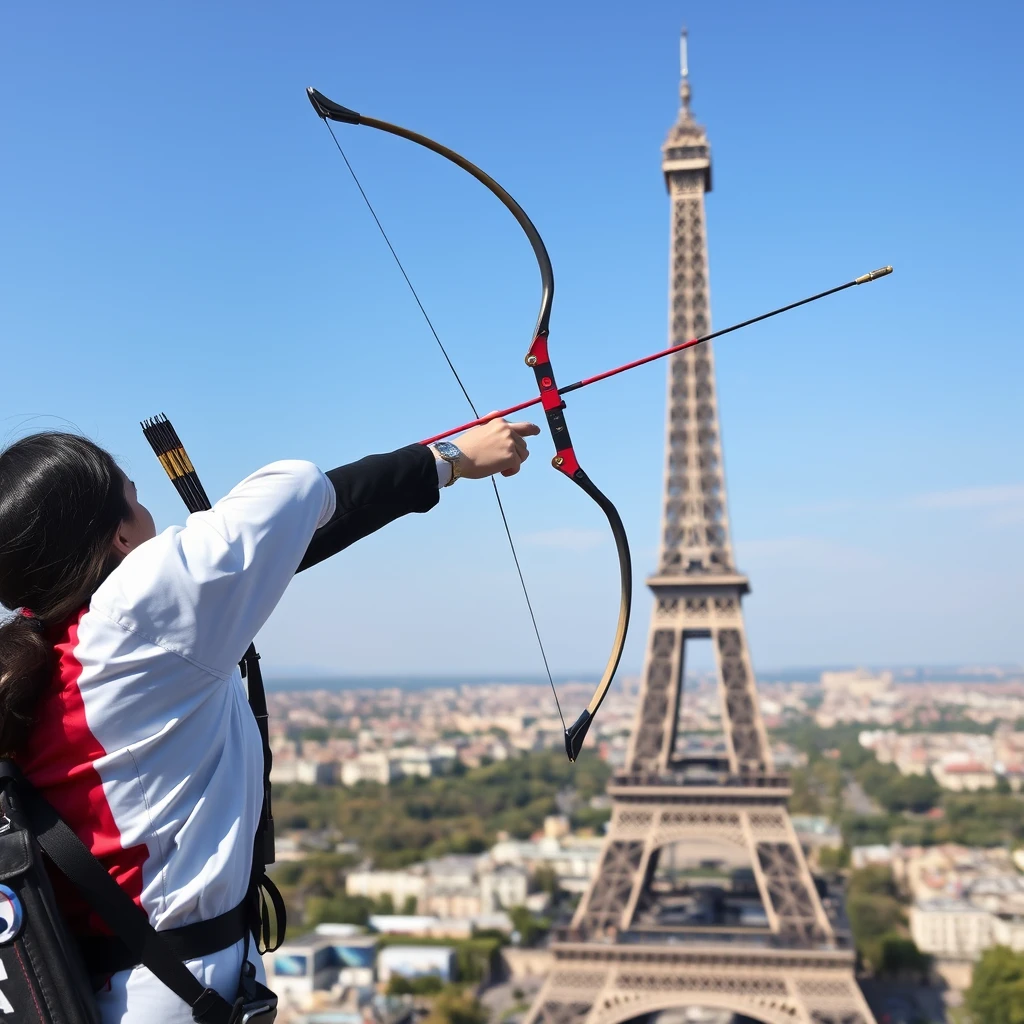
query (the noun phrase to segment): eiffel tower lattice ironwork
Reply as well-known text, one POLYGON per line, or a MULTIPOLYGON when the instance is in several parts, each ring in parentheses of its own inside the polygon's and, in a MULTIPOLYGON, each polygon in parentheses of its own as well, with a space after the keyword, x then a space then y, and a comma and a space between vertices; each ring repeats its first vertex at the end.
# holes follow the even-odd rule
MULTIPOLYGON (((712 348, 709 343, 674 355, 669 367, 665 491, 658 572, 647 581, 655 599, 636 719, 624 769, 608 785, 613 809, 598 868, 568 930, 552 943, 553 964, 525 1024, 611 1024, 688 1007, 704 1007, 775 1024, 875 1024, 854 976, 854 954, 847 935, 834 922, 810 872, 787 809, 789 778, 776 772, 760 710, 740 605, 749 581, 735 567, 730 538, 712 348), (725 750, 715 756, 687 757, 677 749, 687 640, 711 638, 722 708, 725 750), (762 908, 757 927, 743 926, 722 913, 721 897, 673 889, 672 858, 711 841, 748 863, 747 896, 762 908)), ((709 332, 710 326, 704 194, 711 189, 710 149, 705 131, 692 117, 684 32, 680 114, 663 147, 663 169, 671 202, 670 345, 709 332)))

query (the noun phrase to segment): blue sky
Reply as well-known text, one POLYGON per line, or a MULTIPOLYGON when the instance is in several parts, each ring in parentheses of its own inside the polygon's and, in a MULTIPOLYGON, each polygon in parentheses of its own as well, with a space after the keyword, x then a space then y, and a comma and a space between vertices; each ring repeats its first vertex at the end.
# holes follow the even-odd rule
MULTIPOLYGON (((464 152, 503 182, 538 224, 555 264, 552 362, 564 383, 665 345, 668 213, 658 150, 677 109, 677 29, 688 23, 694 111, 711 136, 715 189, 708 200, 713 319, 721 327, 892 262, 894 276, 722 340, 716 352, 735 552, 754 587, 745 607, 755 664, 1023 662, 1024 509, 1020 194, 1023 7, 1013 3, 899 3, 851 8, 819 3, 518 3, 19 5, 1 14, 0 269, 0 438, 70 423, 121 457, 163 526, 183 513, 136 424, 161 409, 173 418, 212 495, 276 457, 308 457, 326 468, 433 433, 466 418, 466 408, 324 129, 303 97, 309 83, 358 110, 420 130, 464 152)), ((489 488, 461 483, 428 515, 403 521, 296 581, 260 641, 277 672, 534 674, 541 668, 489 488)), ((532 396, 532 374, 521 364, 536 310, 537 276, 528 246, 504 209, 468 176, 421 149, 364 129, 341 130, 348 153, 479 406, 491 409, 532 396)), ((599 511, 549 467, 550 441, 540 438, 525 472, 502 488, 555 672, 586 673, 603 665, 618 604, 615 554, 599 511)), ((640 668, 650 604, 642 579, 656 565, 663 456, 664 365, 657 364, 573 396, 567 412, 582 464, 619 507, 631 539, 638 584, 626 669, 640 668)))

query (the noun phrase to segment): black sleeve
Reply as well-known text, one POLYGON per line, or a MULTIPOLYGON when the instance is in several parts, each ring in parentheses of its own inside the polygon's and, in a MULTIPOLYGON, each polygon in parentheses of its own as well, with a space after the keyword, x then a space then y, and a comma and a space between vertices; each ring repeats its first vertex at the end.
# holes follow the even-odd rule
POLYGON ((387 454, 370 456, 325 473, 336 491, 336 508, 332 518, 315 532, 297 571, 302 571, 333 555, 398 518, 412 512, 427 512, 440 500, 435 456, 426 446, 412 445, 387 454))

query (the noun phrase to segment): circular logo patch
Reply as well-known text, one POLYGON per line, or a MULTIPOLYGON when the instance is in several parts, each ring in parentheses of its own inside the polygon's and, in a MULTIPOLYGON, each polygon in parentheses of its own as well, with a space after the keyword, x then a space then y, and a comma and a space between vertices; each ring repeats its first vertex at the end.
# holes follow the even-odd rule
POLYGON ((16 894, 7 886, 0 884, 0 945, 6 944, 13 941, 20 933, 24 919, 22 903, 16 894))

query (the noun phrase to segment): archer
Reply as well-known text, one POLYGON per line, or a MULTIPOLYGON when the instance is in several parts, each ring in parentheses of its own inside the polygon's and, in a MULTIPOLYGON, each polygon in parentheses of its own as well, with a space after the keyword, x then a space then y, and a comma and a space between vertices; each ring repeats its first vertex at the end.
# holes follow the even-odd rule
MULTIPOLYGON (((495 420, 467 431, 456 444, 415 445, 323 472, 308 461, 277 461, 246 477, 212 508, 158 534, 151 514, 111 455, 85 438, 55 431, 26 436, 0 453, 0 603, 18 611, 0 626, 0 757, 12 759, 163 937, 175 939, 189 972, 231 1004, 245 976, 265 982, 261 959, 249 956, 254 841, 263 803, 263 747, 237 664, 297 572, 319 562, 406 514, 431 510, 454 480, 516 475, 529 454, 525 438, 540 433, 533 423, 495 420)), ((113 939, 73 888, 59 897, 60 909, 85 955, 103 1024, 181 1024, 201 1017, 141 964, 140 951, 113 939)))

